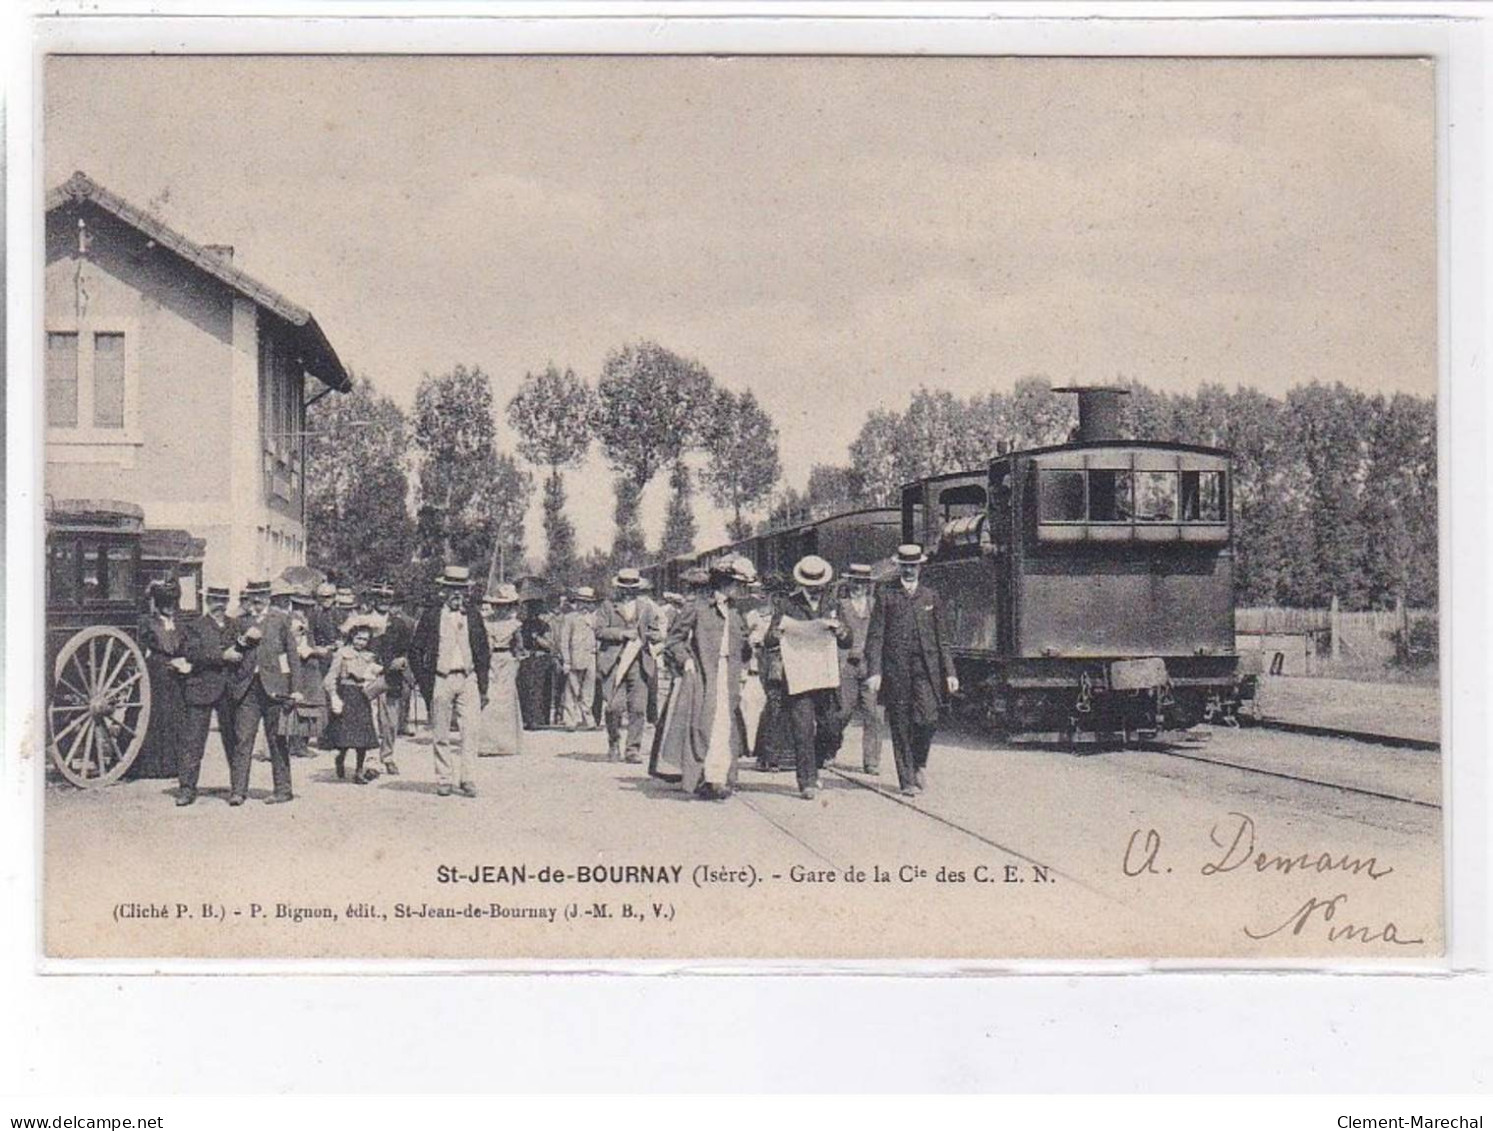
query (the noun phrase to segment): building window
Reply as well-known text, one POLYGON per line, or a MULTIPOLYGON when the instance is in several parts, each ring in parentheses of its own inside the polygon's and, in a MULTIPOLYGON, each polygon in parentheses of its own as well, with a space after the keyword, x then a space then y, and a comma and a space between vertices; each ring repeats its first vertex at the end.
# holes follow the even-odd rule
POLYGON ((46 338, 46 398, 48 426, 56 428, 75 428, 78 423, 78 337, 77 333, 49 332, 46 338))
POLYGON ((124 428, 126 386, 124 337, 123 333, 109 332, 94 334, 94 365, 93 370, 94 390, 93 421, 95 428, 124 428))
POLYGON ((48 441, 58 444, 139 445, 138 339, 130 325, 117 322, 50 329, 46 335, 45 371, 48 441))

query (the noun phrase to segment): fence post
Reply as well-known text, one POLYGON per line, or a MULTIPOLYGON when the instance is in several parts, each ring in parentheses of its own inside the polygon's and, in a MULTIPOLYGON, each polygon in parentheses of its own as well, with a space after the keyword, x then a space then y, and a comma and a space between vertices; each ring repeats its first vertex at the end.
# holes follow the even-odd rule
POLYGON ((1334 594, 1331 599, 1330 613, 1331 656, 1334 661, 1339 660, 1341 655, 1341 621, 1338 595, 1334 594))

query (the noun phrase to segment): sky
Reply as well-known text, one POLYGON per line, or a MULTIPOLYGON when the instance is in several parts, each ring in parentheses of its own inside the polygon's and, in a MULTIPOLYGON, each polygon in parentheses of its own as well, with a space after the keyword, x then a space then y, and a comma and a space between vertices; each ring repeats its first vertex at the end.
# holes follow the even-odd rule
MULTIPOLYGON (((841 462, 869 409, 902 409, 920 384, 970 396, 1043 374, 1060 383, 1134 380, 1179 393, 1210 381, 1280 394, 1299 382, 1339 381, 1372 391, 1435 392, 1437 336, 1433 66, 1420 60, 1124 60, 868 58, 161 57, 52 57, 45 71, 44 168, 48 187, 79 169, 199 242, 233 244, 236 264, 314 312, 345 364, 407 407, 423 374, 480 364, 500 402, 550 360, 594 381, 609 350, 647 337, 703 362, 722 386, 753 390, 779 425, 786 484, 802 488, 814 462, 841 462)), ((597 453, 568 482, 582 548, 611 542, 610 472, 597 453)), ((656 544, 667 488, 661 477, 645 495, 644 524, 656 544)), ((725 517, 699 497, 700 546, 723 541, 725 517)), ((528 545, 542 552, 537 489, 528 545)))

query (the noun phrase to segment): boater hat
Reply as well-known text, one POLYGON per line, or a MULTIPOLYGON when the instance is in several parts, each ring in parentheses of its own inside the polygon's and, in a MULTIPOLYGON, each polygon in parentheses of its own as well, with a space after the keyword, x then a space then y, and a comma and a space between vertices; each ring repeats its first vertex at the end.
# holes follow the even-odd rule
POLYGON ((896 565, 918 565, 927 562, 927 557, 920 545, 909 543, 898 546, 894 560, 896 565))
POLYGON ((272 585, 270 595, 273 598, 286 597, 293 597, 297 592, 297 587, 286 579, 281 578, 275 580, 272 585))
POLYGON ((336 598, 335 605, 339 608, 352 608, 356 606, 356 599, 352 588, 340 587, 336 591, 336 598))
POLYGON ((597 598, 594 588, 590 586, 579 586, 574 589, 572 593, 574 599, 585 602, 595 602, 597 598))
POLYGON ((643 580, 637 569, 625 568, 619 571, 613 579, 613 585, 618 588, 630 590, 641 590, 643 586, 643 580))
POLYGON ((240 594, 245 597, 260 596, 269 596, 271 592, 271 583, 267 580, 254 580, 246 583, 240 594))
POLYGON ((860 563, 851 563, 848 567, 846 578, 851 581, 865 582, 869 583, 873 581, 871 565, 860 563))
POLYGON ((834 578, 834 568, 824 559, 816 555, 807 555, 796 564, 793 571, 793 578, 796 584, 808 588, 818 588, 828 585, 834 578))
POLYGON ((220 601, 226 603, 231 599, 230 589, 226 586, 207 586, 205 593, 206 601, 220 601))
POLYGON ((520 599, 517 587, 511 583, 504 582, 497 585, 494 590, 484 596, 483 603, 498 605, 508 605, 517 604, 520 599))
POLYGON ((693 566, 681 572, 680 579, 684 584, 692 586, 704 586, 709 584, 709 574, 703 567, 693 566))
POLYGON ((662 597, 665 602, 672 605, 683 605, 685 601, 685 597, 681 594, 673 591, 664 591, 662 597))
POLYGON ((436 579, 436 585, 451 588, 469 588, 471 584, 471 577, 469 568, 465 566, 449 565, 444 567, 442 575, 436 579))

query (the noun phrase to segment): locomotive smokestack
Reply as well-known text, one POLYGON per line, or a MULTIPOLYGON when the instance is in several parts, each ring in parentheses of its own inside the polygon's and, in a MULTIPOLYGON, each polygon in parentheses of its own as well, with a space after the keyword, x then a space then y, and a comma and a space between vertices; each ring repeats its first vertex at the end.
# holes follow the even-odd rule
POLYGON ((1112 441, 1120 439, 1120 398, 1129 394, 1129 389, 1113 386, 1074 386, 1070 387, 1054 388, 1054 392, 1077 394, 1079 423, 1075 440, 1079 442, 1112 441))

